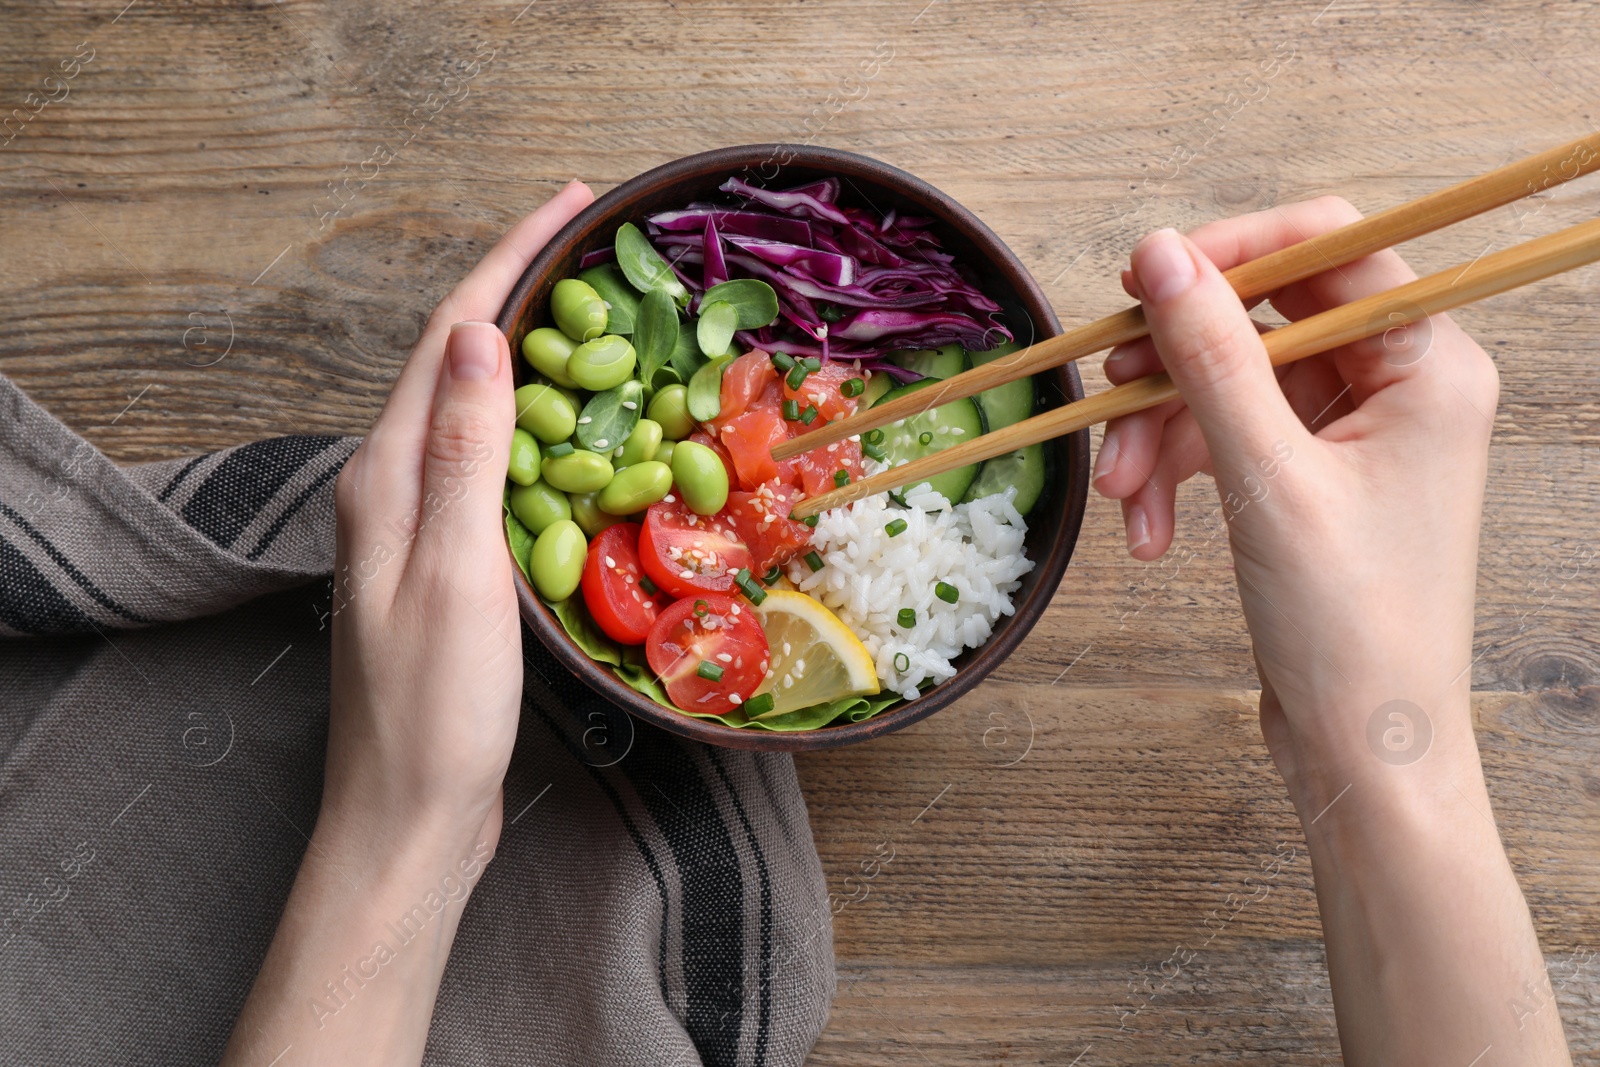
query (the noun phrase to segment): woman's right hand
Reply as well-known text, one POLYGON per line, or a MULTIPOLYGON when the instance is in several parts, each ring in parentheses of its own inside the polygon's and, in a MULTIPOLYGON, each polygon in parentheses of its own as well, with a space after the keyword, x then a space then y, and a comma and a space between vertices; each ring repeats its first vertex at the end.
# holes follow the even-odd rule
MULTIPOLYGON (((1214 474, 1263 686, 1263 726, 1273 754, 1299 800, 1324 804, 1374 761, 1365 736, 1370 714, 1394 699, 1416 705, 1432 726, 1431 749, 1455 762, 1473 748, 1468 708, 1478 530, 1498 386, 1495 367, 1479 345, 1443 315, 1277 369, 1271 367, 1255 326, 1219 271, 1360 218, 1348 202, 1332 197, 1207 225, 1187 239, 1169 230, 1150 235, 1135 250, 1126 284, 1143 301, 1152 336, 1112 352, 1105 371, 1115 383, 1167 369, 1184 399, 1111 422, 1094 471, 1097 490, 1121 501, 1134 557, 1157 559, 1173 542, 1175 486, 1201 470, 1214 474)), ((1284 288, 1267 299, 1286 317, 1297 320, 1416 278, 1395 251, 1385 251, 1284 288)))
MULTIPOLYGON (((1097 490, 1122 502, 1131 553, 1147 561, 1161 556, 1173 542, 1175 486, 1202 470, 1214 474, 1262 687, 1260 710, 1264 738, 1298 808, 1311 851, 1344 1059, 1350 1064, 1568 1064, 1560 1020, 1527 909, 1500 844, 1478 758, 1470 708, 1474 592, 1479 528, 1498 379, 1489 356, 1443 314, 1274 371, 1253 321, 1219 271, 1359 218, 1349 203, 1329 198, 1208 225, 1186 239, 1170 230, 1149 235, 1134 251, 1125 284, 1143 304, 1151 336, 1113 352, 1105 366, 1113 383, 1166 369, 1183 399, 1111 423, 1094 472, 1097 490)), ((1287 287, 1267 298, 1286 317, 1296 320, 1414 279, 1399 255, 1387 250, 1287 287)))

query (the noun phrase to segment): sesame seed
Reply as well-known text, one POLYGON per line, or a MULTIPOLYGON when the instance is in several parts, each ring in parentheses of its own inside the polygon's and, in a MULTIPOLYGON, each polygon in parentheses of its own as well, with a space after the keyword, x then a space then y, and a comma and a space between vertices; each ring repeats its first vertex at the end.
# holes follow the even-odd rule
POLYGON ((603 449, 609 446, 609 442, 605 439, 600 439, 595 441, 595 447, 603 449))
POLYGON ((688 579, 692 579, 696 574, 691 570, 686 569, 681 572, 680 578, 688 579))
POLYGON ((673 494, 668 493, 663 499, 665 503, 675 503, 676 499, 673 494))
POLYGON ((577 425, 589 425, 592 421, 592 417, 584 416, 577 419, 577 425))
POLYGON ((729 694, 728 698, 732 704, 737 705, 742 703, 742 696, 736 692, 729 694))
POLYGON ((627 410, 636 410, 638 406, 636 402, 630 401, 624 401, 621 406, 627 410))
POLYGON ((655 606, 653 601, 644 601, 643 606, 644 608, 653 610, 655 606))
POLYGON ((724 663, 731 663, 733 658, 729 653, 719 653, 716 657, 718 660, 724 663))
POLYGON ((605 563, 607 567, 614 568, 617 566, 615 559, 608 554, 605 558, 605 563))

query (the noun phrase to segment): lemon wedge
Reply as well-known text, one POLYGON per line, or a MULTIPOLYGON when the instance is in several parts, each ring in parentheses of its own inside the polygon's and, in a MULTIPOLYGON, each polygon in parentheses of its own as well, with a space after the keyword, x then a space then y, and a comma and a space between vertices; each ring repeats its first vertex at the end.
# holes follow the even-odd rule
POLYGON ((881 690, 871 655, 854 633, 827 607, 804 593, 774 588, 754 610, 769 643, 769 676, 753 695, 771 692, 775 704, 768 714, 775 715, 855 695, 877 694, 881 690))

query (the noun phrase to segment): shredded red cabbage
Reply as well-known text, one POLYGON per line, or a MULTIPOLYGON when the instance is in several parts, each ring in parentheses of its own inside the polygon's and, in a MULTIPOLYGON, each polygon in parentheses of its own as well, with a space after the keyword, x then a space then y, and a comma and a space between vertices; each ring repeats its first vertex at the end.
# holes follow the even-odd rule
POLYGON ((783 190, 762 189, 735 176, 720 187, 741 199, 737 207, 699 203, 648 217, 645 230, 697 302, 701 293, 714 284, 736 277, 758 278, 772 285, 779 299, 779 319, 772 325, 736 335, 742 344, 804 356, 857 360, 867 369, 882 370, 903 382, 920 376, 880 360, 892 351, 959 343, 972 350, 986 350, 1013 337, 1000 318, 1000 306, 977 287, 972 272, 941 248, 930 218, 838 205, 842 182, 832 177, 783 190))

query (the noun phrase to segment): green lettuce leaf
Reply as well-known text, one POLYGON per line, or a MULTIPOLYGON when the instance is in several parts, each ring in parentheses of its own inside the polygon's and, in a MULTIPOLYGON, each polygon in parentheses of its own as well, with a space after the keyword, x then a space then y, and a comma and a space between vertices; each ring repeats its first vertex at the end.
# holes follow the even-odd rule
POLYGON ((518 567, 531 584, 532 580, 529 570, 531 551, 536 538, 511 512, 509 503, 510 485, 508 481, 503 498, 503 511, 507 538, 518 567))
POLYGON ((558 602, 543 601, 560 622, 568 635, 581 650, 593 660, 615 667, 624 664, 624 649, 605 635, 593 621, 579 594, 575 594, 565 600, 558 602))

